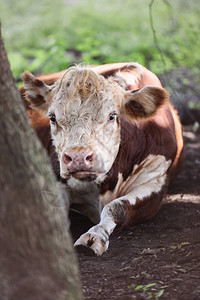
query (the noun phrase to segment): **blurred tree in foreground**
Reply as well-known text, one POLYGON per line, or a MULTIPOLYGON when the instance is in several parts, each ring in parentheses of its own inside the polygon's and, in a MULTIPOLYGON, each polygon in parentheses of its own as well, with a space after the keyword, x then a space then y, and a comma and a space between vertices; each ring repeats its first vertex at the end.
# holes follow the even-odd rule
POLYGON ((1 38, 0 32, 0 124, 1 131, 0 140, 0 220, 1 227, 0 244, 0 300, 53 300, 77 300, 82 299, 77 264, 68 230, 68 225, 66 214, 62 206, 56 208, 49 203, 54 199, 62 201, 48 160, 28 121, 21 99, 14 82, 1 38))

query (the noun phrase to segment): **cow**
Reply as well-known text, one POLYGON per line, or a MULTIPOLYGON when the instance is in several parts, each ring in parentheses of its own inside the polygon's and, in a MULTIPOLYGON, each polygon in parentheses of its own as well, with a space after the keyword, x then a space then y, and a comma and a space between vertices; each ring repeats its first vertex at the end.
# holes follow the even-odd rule
POLYGON ((110 235, 115 230, 129 227, 134 224, 146 221, 153 217, 158 211, 165 195, 169 184, 176 173, 182 160, 183 147, 182 130, 178 115, 169 101, 169 94, 162 86, 157 76, 149 70, 137 63, 116 63, 99 66, 85 66, 79 65, 71 67, 60 73, 36 78, 29 72, 23 73, 23 93, 31 108, 27 108, 32 125, 39 132, 39 136, 50 155, 53 167, 58 179, 64 183, 72 198, 75 190, 81 203, 90 202, 94 216, 93 220, 96 224, 80 237, 75 243, 75 247, 81 251, 87 250, 98 256, 102 255, 108 248, 110 235), (102 203, 100 219, 96 216, 94 206, 98 199, 102 203))

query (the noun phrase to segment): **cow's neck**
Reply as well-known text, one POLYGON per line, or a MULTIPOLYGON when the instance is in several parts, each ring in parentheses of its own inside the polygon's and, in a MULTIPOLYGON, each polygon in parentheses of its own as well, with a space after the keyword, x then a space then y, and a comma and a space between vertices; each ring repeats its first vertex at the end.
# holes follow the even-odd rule
POLYGON ((133 169, 133 165, 138 164, 144 158, 144 154, 146 146, 146 138, 140 127, 135 124, 130 123, 123 118, 122 117, 120 121, 121 125, 121 139, 119 151, 117 156, 112 167, 108 173, 105 179, 99 186, 100 194, 104 194, 107 190, 113 191, 118 181, 118 177, 119 173, 122 174, 124 181, 130 175, 133 169))

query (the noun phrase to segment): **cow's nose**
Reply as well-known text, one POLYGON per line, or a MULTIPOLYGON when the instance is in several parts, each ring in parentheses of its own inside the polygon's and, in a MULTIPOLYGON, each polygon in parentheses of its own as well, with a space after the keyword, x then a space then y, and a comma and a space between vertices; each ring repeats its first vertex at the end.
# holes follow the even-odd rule
POLYGON ((89 149, 85 149, 81 151, 68 151, 64 153, 63 157, 63 161, 69 171, 69 172, 84 171, 89 171, 92 167, 95 156, 94 152, 89 149))

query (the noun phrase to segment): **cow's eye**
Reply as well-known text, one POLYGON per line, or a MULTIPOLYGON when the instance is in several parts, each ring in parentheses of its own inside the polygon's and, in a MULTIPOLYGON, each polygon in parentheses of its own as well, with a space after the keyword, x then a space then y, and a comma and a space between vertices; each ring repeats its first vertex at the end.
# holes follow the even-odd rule
POLYGON ((49 115, 50 120, 54 125, 56 122, 56 118, 54 114, 50 114, 52 115, 49 115))
POLYGON ((108 118, 109 121, 111 121, 115 120, 116 116, 116 113, 111 113, 108 118))

